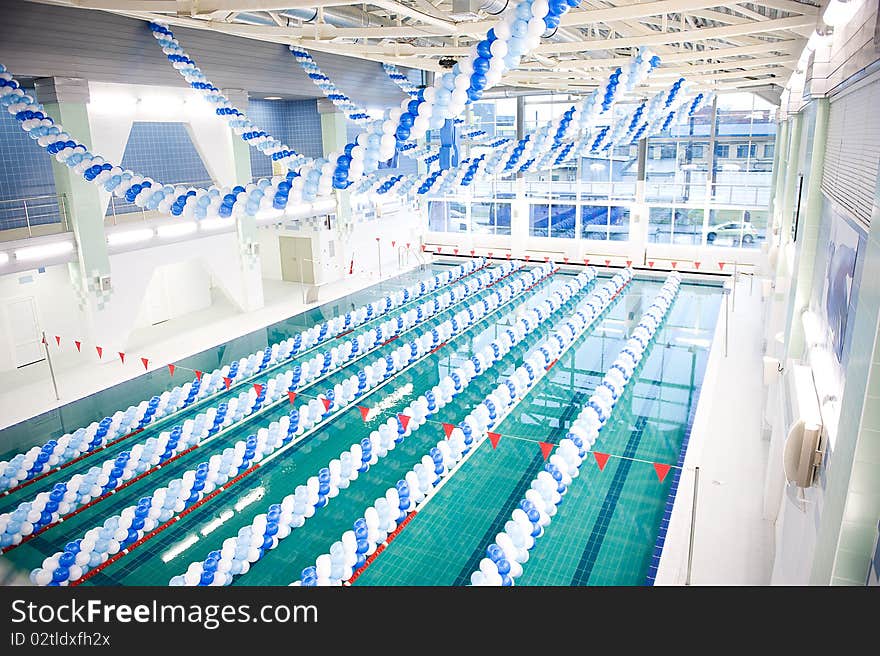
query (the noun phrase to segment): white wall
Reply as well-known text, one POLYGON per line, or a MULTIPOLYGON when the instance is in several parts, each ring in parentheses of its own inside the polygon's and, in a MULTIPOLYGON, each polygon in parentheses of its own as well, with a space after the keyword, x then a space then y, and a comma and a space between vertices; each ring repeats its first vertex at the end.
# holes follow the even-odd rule
MULTIPOLYGON (((82 334, 82 326, 83 316, 77 304, 77 300, 70 282, 67 265, 63 264, 47 267, 42 274, 36 270, 22 272, 0 277, 0 306, 4 306, 14 299, 25 297, 34 297, 36 304, 38 319, 41 328, 46 331, 49 341, 56 334, 71 338, 82 334)), ((12 338, 5 311, 0 313, 0 371, 15 369, 12 338)))
POLYGON ((139 314, 134 324, 134 329, 149 326, 210 307, 212 303, 211 288, 211 276, 197 257, 189 260, 167 264, 156 268, 145 291, 139 314))
MULTIPOLYGON (((225 122, 219 119, 205 100, 193 90, 167 87, 89 82, 90 98, 88 110, 93 151, 111 162, 121 163, 133 122, 138 121, 161 122, 187 122, 192 140, 213 180, 220 185, 235 185, 235 170, 231 134, 225 122)), ((101 205, 106 211, 111 194, 100 188, 101 205)))

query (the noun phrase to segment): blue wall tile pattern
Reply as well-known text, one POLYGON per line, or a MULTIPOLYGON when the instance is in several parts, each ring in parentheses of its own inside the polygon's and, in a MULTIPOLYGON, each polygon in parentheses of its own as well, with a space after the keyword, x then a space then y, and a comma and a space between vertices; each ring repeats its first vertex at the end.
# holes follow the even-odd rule
MULTIPOLYGON (((200 186, 210 186, 213 181, 189 134, 186 123, 181 122, 133 122, 122 160, 121 166, 154 179, 164 184, 190 184, 200 186)), ((114 196, 112 203, 108 203, 107 215, 140 211, 138 207, 114 196)))
MULTIPOLYGON (((317 100, 285 101, 250 100, 248 104, 248 114, 253 122, 306 157, 318 158, 323 155, 323 147, 320 116, 317 110, 317 100)), ((253 177, 268 177, 272 175, 271 160, 253 147, 250 151, 251 157, 251 169, 253 177)))
MULTIPOLYGON (((42 196, 55 196, 56 190, 50 159, 46 152, 19 127, 19 122, 6 112, 0 117, 0 230, 26 227, 26 218, 22 200, 42 196)), ((60 222, 58 203, 53 197, 27 201, 28 210, 27 214, 31 225, 54 223, 60 222)))

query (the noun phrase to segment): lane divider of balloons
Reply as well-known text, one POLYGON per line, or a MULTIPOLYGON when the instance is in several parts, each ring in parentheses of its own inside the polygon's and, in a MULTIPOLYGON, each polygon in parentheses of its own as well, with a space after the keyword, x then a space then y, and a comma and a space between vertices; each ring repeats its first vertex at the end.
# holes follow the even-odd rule
MULTIPOLYGON (((548 372, 552 363, 567 351, 602 315, 630 282, 633 272, 626 270, 617 274, 582 301, 574 313, 560 320, 558 328, 523 359, 523 363, 477 406, 408 472, 404 478, 375 501, 342 537, 332 545, 329 552, 318 557, 314 566, 304 568, 300 579, 291 585, 339 585, 345 582, 352 583, 405 524, 431 500, 437 492, 486 439, 494 440, 491 429, 502 422, 548 372)), ((548 315, 553 304, 549 299, 525 314, 534 321, 543 314, 541 306, 548 315)), ((494 349, 490 346, 483 351, 485 358, 495 358, 494 349)), ((470 373, 462 369, 466 378, 470 373)))
POLYGON ((408 407, 390 417, 367 437, 357 442, 313 476, 280 501, 269 506, 266 513, 257 515, 250 526, 242 527, 236 537, 225 540, 220 550, 211 551, 205 560, 191 563, 184 574, 173 577, 168 585, 229 585, 235 575, 243 574, 268 551, 298 528, 361 475, 427 422, 427 416, 436 412, 465 390, 473 381, 488 372, 518 344, 589 287, 596 275, 592 268, 549 291, 547 299, 533 308, 534 298, 530 297, 514 311, 514 315, 525 309, 525 318, 519 319, 499 337, 465 362, 460 372, 453 372, 444 384, 438 384, 410 403, 408 407))
MULTIPOLYGON (((90 452, 96 452, 135 434, 152 423, 172 416, 182 410, 196 407, 226 393, 234 383, 245 384, 257 376, 287 363, 292 358, 310 353, 329 340, 346 334, 361 325, 374 321, 388 313, 407 306, 422 297, 459 279, 466 278, 489 265, 485 259, 479 258, 437 274, 418 284, 323 322, 249 356, 209 372, 194 371, 197 379, 176 387, 124 411, 118 411, 111 416, 18 454, 9 460, 0 462, 0 490, 4 496, 22 487, 26 483, 58 469, 90 452)), ((179 365, 168 365, 172 374, 179 365)), ((60 348, 61 338, 56 335, 56 343, 60 348)))
MULTIPOLYGON (((513 585, 514 579, 522 575, 524 563, 528 560, 530 551, 558 511, 558 507, 574 478, 578 476, 581 465, 611 415, 616 404, 644 356, 678 293, 681 275, 674 271, 667 279, 651 306, 643 314, 639 323, 572 425, 566 437, 561 440, 555 453, 545 467, 531 483, 529 489, 494 542, 487 547, 486 556, 480 562, 478 570, 471 574, 472 585, 513 585)), ((597 463, 603 468, 606 454, 596 454, 597 463)), ((661 481, 671 466, 665 465, 665 472, 657 471, 661 481)))
MULTIPOLYGON (((0 545, 4 553, 73 514, 74 509, 91 506, 123 487, 130 485, 179 457, 218 439, 236 424, 263 413, 297 397, 309 398, 303 390, 317 384, 344 367, 357 362, 388 343, 381 328, 367 332, 371 347, 366 351, 353 340, 350 349, 332 350, 318 354, 312 359, 296 364, 268 381, 265 385, 256 385, 228 401, 199 414, 155 438, 151 437, 97 466, 91 467, 86 474, 76 474, 65 483, 56 483, 50 491, 39 492, 32 501, 22 502, 13 512, 0 514, 0 545)), ((444 292, 441 302, 413 310, 398 319, 397 325, 390 322, 383 324, 394 339, 428 320, 443 308, 454 306, 481 289, 491 286, 518 269, 511 262, 485 272, 444 292)), ((343 393, 342 386, 328 392, 329 401, 343 393)), ((325 399, 319 395, 309 401, 309 405, 316 406, 325 399)))
POLYGON ((380 358, 348 379, 349 389, 343 388, 344 398, 334 399, 334 390, 328 390, 323 403, 314 399, 300 411, 295 411, 229 447, 142 499, 137 504, 106 520, 103 526, 89 530, 82 539, 68 542, 63 551, 47 558, 41 567, 32 571, 31 580, 38 585, 80 583, 177 521, 211 496, 227 489, 260 466, 267 456, 276 457, 303 439, 305 431, 313 432, 330 421, 331 416, 355 406, 358 398, 394 380, 394 375, 414 365, 417 360, 426 356, 434 341, 440 338, 447 343, 453 335, 460 335, 471 325, 504 307, 556 273, 552 266, 546 264, 518 275, 495 286, 489 296, 417 338, 395 350, 392 355, 380 358), (338 409, 338 404, 347 402, 347 406, 338 409))

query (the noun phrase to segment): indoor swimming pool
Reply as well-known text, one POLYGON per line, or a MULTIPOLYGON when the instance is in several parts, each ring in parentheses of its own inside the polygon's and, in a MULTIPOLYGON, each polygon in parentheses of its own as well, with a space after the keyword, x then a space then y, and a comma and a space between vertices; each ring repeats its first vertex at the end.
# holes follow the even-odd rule
MULTIPOLYGON (((618 269, 556 268, 551 264, 464 260, 417 269, 182 361, 174 379, 163 368, 1 432, 12 447, 0 462, 184 383, 193 370, 208 372, 253 353, 259 356, 228 381, 215 374, 214 389, 179 409, 79 455, 10 480, 0 499, 0 528, 5 558, 39 584, 132 585, 202 584, 285 585, 297 582, 340 541, 353 544, 351 530, 377 498, 400 499, 400 522, 381 548, 364 553, 349 580, 354 585, 466 585, 538 475, 549 466, 541 442, 550 450, 559 444, 661 292, 667 274, 641 271, 630 280, 618 269), (490 428, 497 441, 476 439, 456 463, 438 446, 486 398, 509 382, 526 359, 588 302, 596 314, 560 351, 519 400, 510 397, 490 428), (418 419, 411 411, 456 372, 470 367, 467 380, 436 408, 418 419), (312 346, 301 345, 288 358, 266 347, 292 340, 323 321, 332 326, 312 346), (438 466, 436 486, 419 506, 415 468, 426 460, 438 466), (511 338, 492 363, 476 357, 507 334, 511 338), (95 466, 103 469, 84 494, 81 482, 95 466), (185 442, 206 414, 204 437, 185 442), (535 321, 522 318, 534 308, 553 308, 535 321), (153 437, 156 456, 147 457, 143 445, 153 437), (372 303, 374 308, 358 323, 358 309, 372 303), (438 274, 454 279, 421 286, 438 274)), ((516 585, 642 585, 654 570, 698 399, 722 299, 721 283, 705 278, 681 281, 633 371, 584 461, 523 567, 516 585)))

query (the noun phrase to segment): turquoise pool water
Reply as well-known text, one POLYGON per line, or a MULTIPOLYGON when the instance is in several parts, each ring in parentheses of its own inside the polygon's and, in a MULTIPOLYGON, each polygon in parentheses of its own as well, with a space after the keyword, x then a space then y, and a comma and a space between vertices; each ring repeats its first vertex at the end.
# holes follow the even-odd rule
MULTIPOLYGON (((612 455, 602 472, 593 461, 585 462, 545 535, 534 548, 518 585, 643 584, 673 479, 671 474, 661 482, 652 463, 677 463, 697 400, 721 299, 720 285, 684 283, 665 323, 593 449, 612 455)), ((635 279, 596 325, 575 344, 497 430, 504 436, 495 451, 485 442, 357 580, 356 585, 464 585, 544 461, 533 440, 559 441, 662 284, 662 278, 635 279)), ((506 327, 519 309, 541 298, 567 274, 561 272, 476 324, 444 348, 424 358, 361 401, 382 411, 365 423, 356 406, 338 414, 313 435, 179 520, 88 580, 89 585, 163 585, 230 537, 355 442, 367 436, 381 422, 398 412, 506 327)), ((239 585, 285 585, 293 581, 353 523, 373 500, 400 479, 444 433, 437 422, 420 428, 235 581, 239 585)), ((19 568, 30 570, 66 543, 208 457, 288 412, 282 404, 231 427, 224 436, 146 477, 18 547, 3 556, 19 568)), ((63 412, 2 431, 0 438, 28 445, 72 429, 170 387, 167 373, 163 379, 148 375, 76 403, 63 412)), ((210 369, 284 338, 294 332, 430 275, 430 271, 416 271, 363 291, 192 357, 187 367, 210 369)), ((458 423, 557 323, 550 320, 442 410, 436 421, 458 423)), ((0 512, 33 496, 33 489, 0 501, 0 512)), ((362 365, 350 365, 321 383, 324 389, 362 365)), ((422 326, 419 331, 447 318, 443 313, 422 326)))

